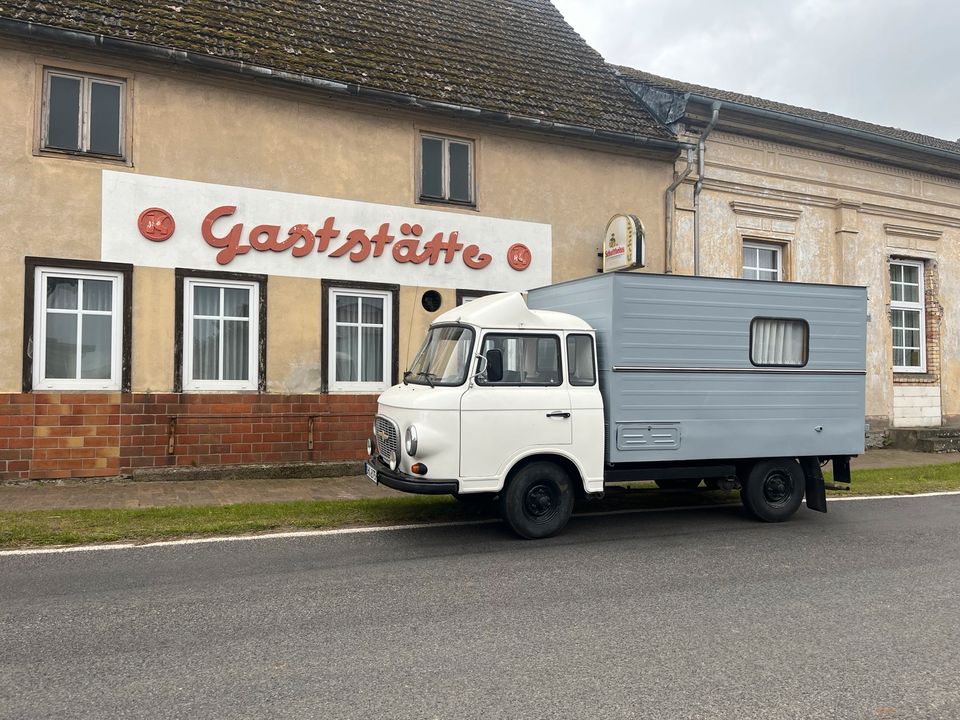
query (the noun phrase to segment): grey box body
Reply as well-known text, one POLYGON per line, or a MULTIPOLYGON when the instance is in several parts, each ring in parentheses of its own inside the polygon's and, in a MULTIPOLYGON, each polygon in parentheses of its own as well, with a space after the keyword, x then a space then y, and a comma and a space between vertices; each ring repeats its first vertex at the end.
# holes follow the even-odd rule
POLYGON ((567 312, 588 321, 597 333, 600 389, 604 400, 607 463, 624 463, 772 457, 854 455, 864 452, 865 408, 866 288, 858 287, 616 272, 531 290, 528 295, 529 308, 567 312), (808 360, 804 367, 756 367, 750 361, 751 323, 756 318, 801 319, 809 325, 808 360))

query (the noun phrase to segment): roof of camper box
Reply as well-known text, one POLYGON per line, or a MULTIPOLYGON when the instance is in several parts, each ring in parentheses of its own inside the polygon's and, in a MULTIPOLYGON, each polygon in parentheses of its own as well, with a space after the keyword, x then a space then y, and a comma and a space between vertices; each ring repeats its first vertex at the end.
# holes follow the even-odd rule
POLYGON ((454 308, 440 315, 432 324, 453 323, 462 323, 484 328, 492 328, 560 330, 592 330, 591 326, 579 317, 565 313, 541 310, 529 310, 521 292, 507 292, 482 297, 454 308))

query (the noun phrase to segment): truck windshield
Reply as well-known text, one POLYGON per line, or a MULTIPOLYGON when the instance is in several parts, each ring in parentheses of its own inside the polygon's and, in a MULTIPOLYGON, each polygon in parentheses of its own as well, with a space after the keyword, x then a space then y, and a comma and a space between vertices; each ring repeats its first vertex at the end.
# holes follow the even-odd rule
POLYGON ((430 329, 410 369, 404 375, 405 382, 435 386, 437 385, 456 386, 461 384, 465 381, 470 362, 473 339, 473 331, 469 328, 461 326, 438 326, 430 329))

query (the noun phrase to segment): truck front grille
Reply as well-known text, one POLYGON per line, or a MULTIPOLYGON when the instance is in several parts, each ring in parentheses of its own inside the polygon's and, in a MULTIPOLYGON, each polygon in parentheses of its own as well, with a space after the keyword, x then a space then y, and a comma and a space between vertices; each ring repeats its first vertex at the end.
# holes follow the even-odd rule
POLYGON ((399 458, 399 432, 394 422, 384 416, 376 415, 374 426, 378 452, 381 457, 386 463, 391 452, 395 452, 399 458))

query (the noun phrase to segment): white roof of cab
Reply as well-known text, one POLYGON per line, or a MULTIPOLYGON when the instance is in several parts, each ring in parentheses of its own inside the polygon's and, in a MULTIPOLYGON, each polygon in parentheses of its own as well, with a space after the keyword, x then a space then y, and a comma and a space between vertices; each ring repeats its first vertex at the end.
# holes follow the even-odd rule
POLYGON ((449 310, 438 317, 433 324, 444 323, 464 323, 483 328, 574 330, 592 330, 591 326, 579 317, 565 313, 542 310, 530 310, 521 292, 507 292, 482 297, 449 310))

